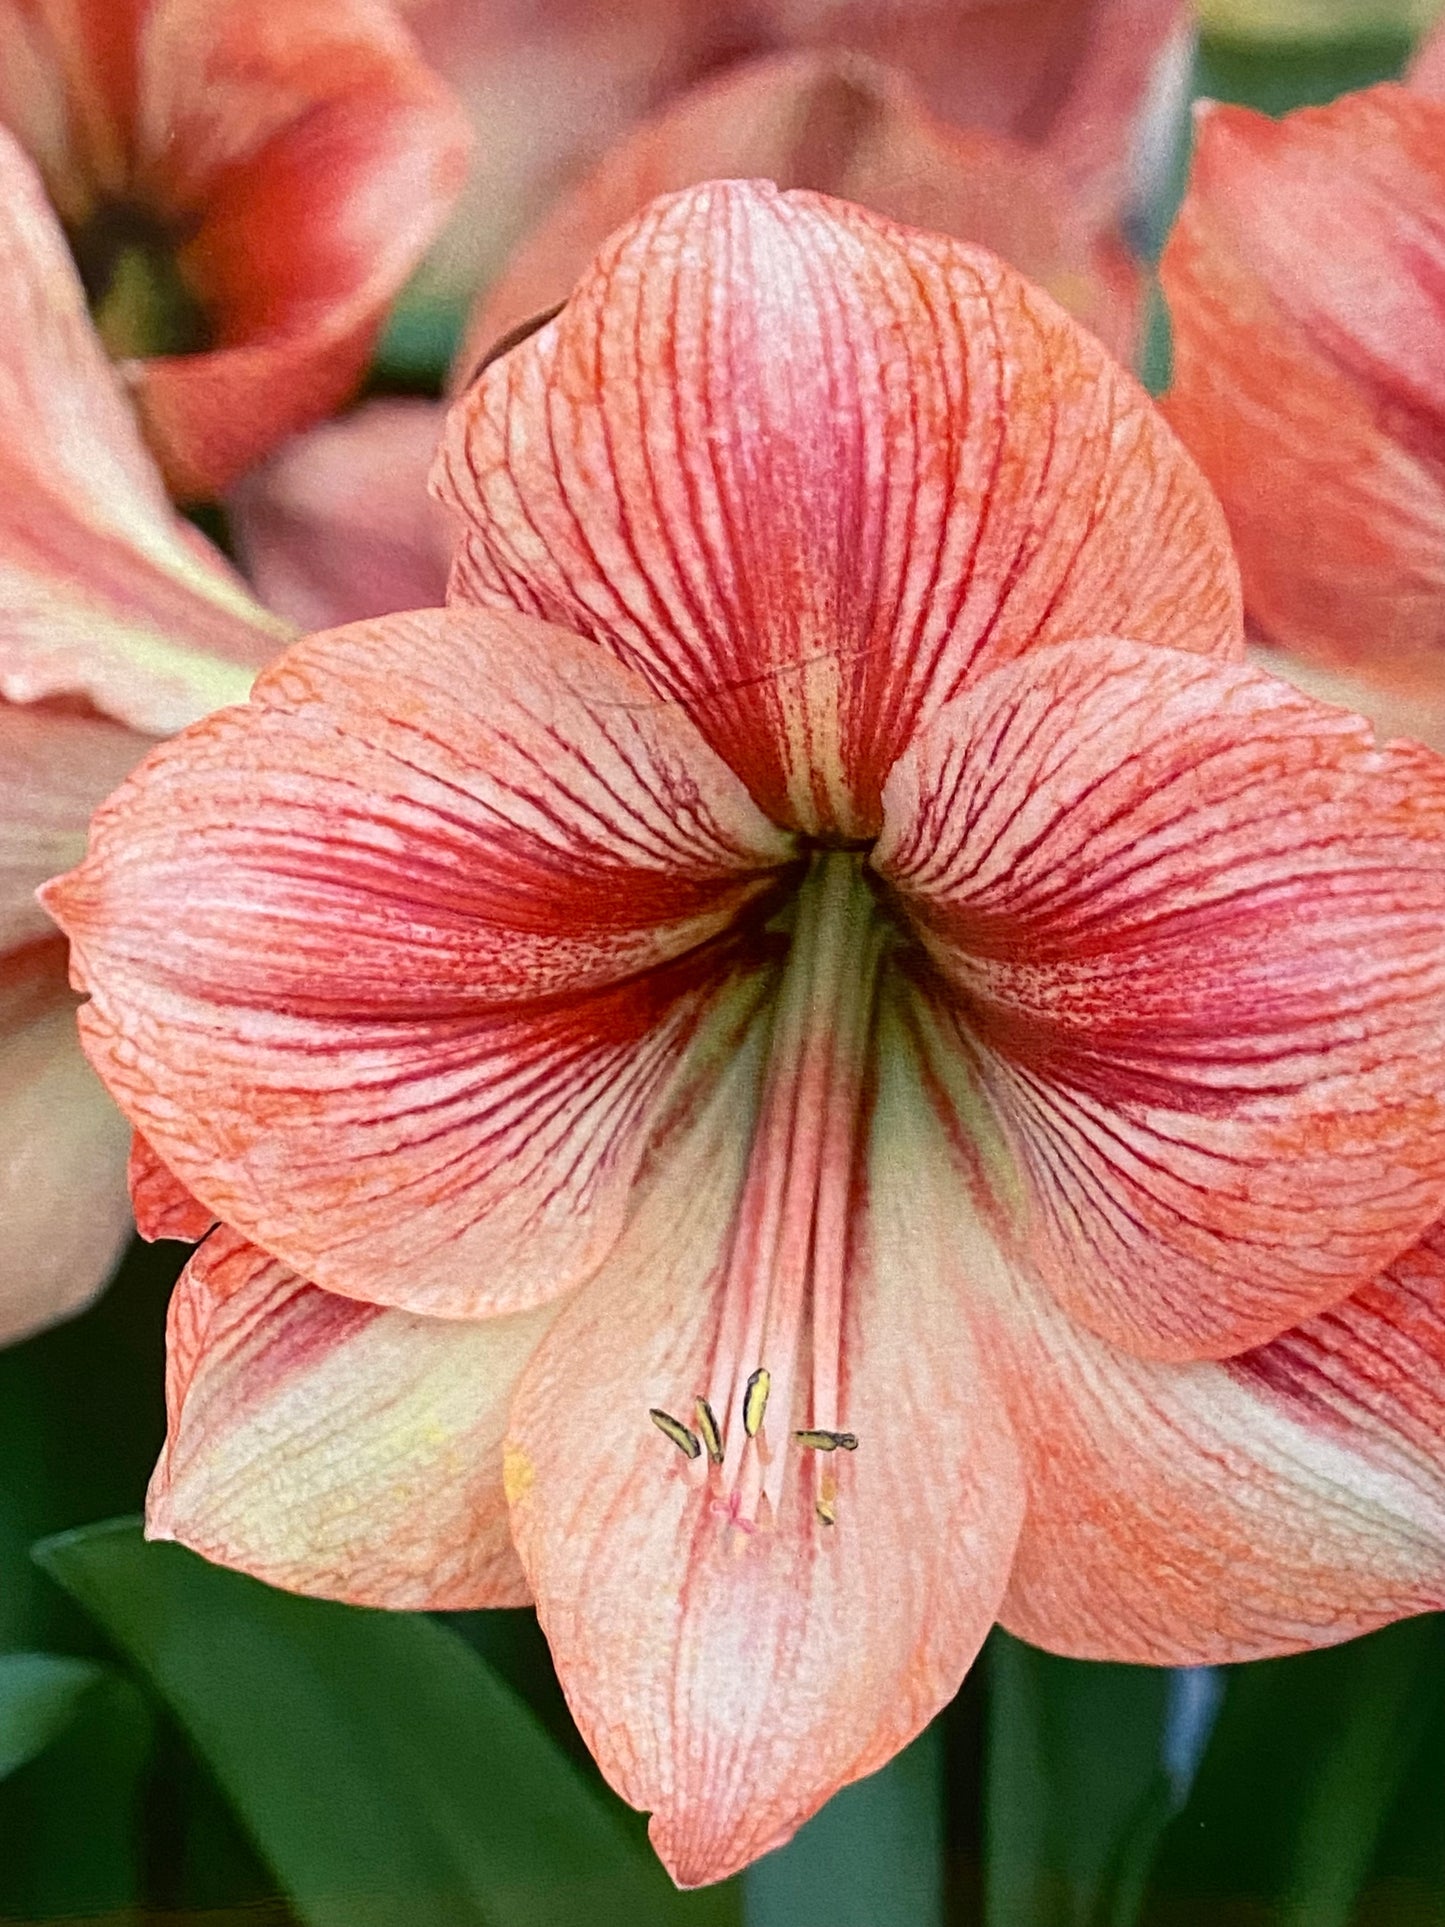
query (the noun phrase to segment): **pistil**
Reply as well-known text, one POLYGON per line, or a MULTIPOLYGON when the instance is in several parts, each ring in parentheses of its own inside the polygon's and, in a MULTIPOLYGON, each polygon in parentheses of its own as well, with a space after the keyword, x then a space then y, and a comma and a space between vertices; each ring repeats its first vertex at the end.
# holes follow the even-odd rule
POLYGON ((744 1529, 769 1525, 777 1517, 789 1468, 801 1452, 811 1460, 815 1512, 824 1525, 836 1519, 836 1453, 856 1450, 860 1441, 843 1427, 841 1362, 845 1317, 847 1247, 868 1050, 879 967, 888 934, 857 851, 818 852, 799 891, 794 928, 776 997, 760 1113, 730 1243, 708 1385, 678 1403, 696 1419, 695 1429, 655 1411, 654 1422, 685 1452, 691 1476, 708 1482, 721 1508, 744 1529), (807 1423, 796 1425, 795 1410, 800 1374, 811 1366, 807 1423), (802 1360, 805 1337, 812 1359, 802 1360))

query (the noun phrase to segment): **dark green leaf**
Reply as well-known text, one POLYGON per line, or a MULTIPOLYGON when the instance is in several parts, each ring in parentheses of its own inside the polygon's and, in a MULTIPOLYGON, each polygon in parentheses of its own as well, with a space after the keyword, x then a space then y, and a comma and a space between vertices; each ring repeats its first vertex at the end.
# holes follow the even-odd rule
POLYGON ((1201 44, 1196 69, 1196 94, 1249 107, 1277 116, 1303 105, 1324 104, 1345 93, 1397 77, 1411 54, 1412 40, 1407 34, 1386 32, 1332 43, 1275 45, 1265 42, 1234 42, 1209 35, 1201 44))
POLYGON ((1173 1791, 1162 1760, 1170 1675, 1154 1669, 1059 1659, 996 1632, 988 1649, 990 1690, 985 1795, 985 1919, 988 1927, 1120 1927, 1131 1918, 1143 1867, 1173 1807, 1173 1791))
MULTIPOLYGON (((1147 1886, 1140 1927, 1351 1927, 1424 1738, 1445 1714, 1445 1620, 1424 1617, 1334 1649, 1229 1669, 1223 1706, 1189 1800, 1169 1828, 1147 1886)), ((1442 1827, 1438 1803, 1431 1826, 1437 1838, 1442 1827)))
POLYGON ((0 1655, 0 1777, 4 1777, 37 1756, 73 1722, 89 1692, 106 1676, 102 1668, 88 1661, 55 1654, 19 1652, 0 1655))
POLYGON ((145 1545, 136 1526, 123 1521, 62 1536, 39 1550, 41 1561, 138 1664, 190 1734, 309 1927, 636 1927, 729 1919, 732 1895, 678 1896, 655 1862, 635 1848, 600 1797, 542 1730, 529 1711, 455 1634, 424 1616, 363 1611, 287 1595, 206 1564, 175 1545, 145 1545))

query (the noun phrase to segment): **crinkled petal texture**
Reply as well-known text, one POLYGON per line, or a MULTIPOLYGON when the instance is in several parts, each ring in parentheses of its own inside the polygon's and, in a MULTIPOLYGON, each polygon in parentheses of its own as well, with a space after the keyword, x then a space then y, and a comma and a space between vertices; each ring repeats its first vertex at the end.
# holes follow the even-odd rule
POLYGON ((212 495, 286 436, 332 411, 361 375, 386 303, 431 237, 461 185, 468 139, 458 110, 380 0, 126 0, 6 0, 0 11, 0 114, 37 156, 57 205, 75 229, 119 211, 140 212, 158 228, 211 335, 204 351, 133 362, 126 367, 149 436, 174 490, 183 495, 212 495))
POLYGON ((216 1216, 187 1190, 140 1132, 133 1132, 128 1162, 127 1179, 138 1234, 149 1242, 164 1239, 195 1244, 216 1226, 216 1216))
POLYGON ((622 141, 537 224, 477 308, 455 366, 466 377, 500 337, 566 299, 602 242, 654 198, 715 177, 766 178, 785 188, 813 189, 864 205, 894 220, 982 244, 1002 256, 1094 330, 1122 362, 1131 361, 1139 317, 1139 276, 1119 252, 1091 236, 1075 213, 1067 189, 1042 155, 1002 136, 960 130, 935 117, 896 73, 862 58, 821 51, 750 62, 684 94, 622 141))
POLYGON ((814 831, 875 832, 886 770, 935 708, 985 668, 1045 642, 1106 630, 1223 657, 1241 648, 1234 567, 1213 498, 1145 396, 1080 326, 993 256, 945 238, 904 230, 847 205, 754 183, 714 183, 657 203, 605 248, 561 316, 490 368, 450 416, 437 476, 441 494, 468 522, 452 580, 454 599, 524 608, 600 641, 666 698, 680 701, 774 820, 814 831))
POLYGON ((1406 1615, 1445 1607, 1445 1490, 1439 1441, 1445 1432, 1445 1235, 1437 1228, 1363 1291, 1263 1347, 1219 1364, 1159 1365, 1128 1358, 1073 1325, 1040 1297, 1021 1293, 1014 1309, 1009 1398, 1028 1465, 1029 1507, 1002 1619, 1015 1633, 1053 1650, 1088 1657, 1171 1665, 1243 1660, 1342 1640, 1406 1615))
POLYGON ((1445 761, 1406 744, 1377 747, 1362 720, 1318 704, 1258 671, 1116 641, 1062 646, 1001 668, 944 711, 897 765, 884 792, 887 827, 873 858, 923 939, 1011 1154, 1013 1240, 1074 1316, 1129 1350, 1179 1358, 1241 1351, 1348 1293, 1417 1237, 1445 1205, 1445 1103, 1438 1074, 1445 1042, 1445 761))
POLYGON ((96 819, 87 864, 49 890, 46 903, 73 939, 76 983, 93 994, 80 1019, 87 1050, 128 1115, 179 1179, 213 1212, 321 1286, 422 1311, 466 1316, 521 1308, 558 1294, 601 1259, 617 1232, 653 1110, 696 1028, 791 860, 791 849, 685 719, 601 651, 522 616, 439 610, 328 633, 301 644, 259 681, 249 709, 219 713, 162 747, 96 819))
POLYGON ((460 1608, 525 1604, 529 1596, 512 1546, 503 1487, 502 1441, 512 1384, 553 1317, 550 1309, 482 1321, 441 1321, 361 1303, 319 1290, 223 1226, 198 1247, 173 1297, 168 1320, 168 1441, 148 1494, 149 1536, 180 1539, 202 1554, 289 1589, 391 1608, 460 1608))
POLYGON ((1395 87, 1380 87, 1275 120, 1237 108, 1210 108, 1200 120, 1191 183, 1161 267, 1173 321, 1176 372, 1165 410, 1220 495, 1238 549, 1249 618, 1265 639, 1319 661, 1429 684, 1445 647, 1445 489, 1440 464, 1445 418, 1445 106, 1395 87))
MULTIPOLYGON (((840 1785, 881 1765, 954 1694, 998 1607, 1018 1527, 1022 1496, 1016 1448, 969 1309, 1000 1263, 966 1212, 967 1195, 918 1150, 928 1123, 920 1080, 901 1036, 882 1052, 874 1124, 848 1257, 844 1349, 846 1411, 860 1442, 839 1469, 835 1526, 818 1522, 809 1456, 796 1450, 774 1526, 745 1535, 647 1418, 649 1404, 672 1408, 705 1381, 722 1314, 722 1282, 760 1076, 756 1035, 733 1051, 713 1091, 656 1159, 636 1216, 599 1276, 561 1312, 515 1391, 505 1467, 515 1540, 574 1715, 607 1776, 629 1801, 652 1811, 653 1844, 681 1885, 720 1879, 784 1839, 840 1785)), ((801 1393, 791 1424, 808 1423, 801 1393)))
POLYGON ((417 399, 369 401, 350 416, 324 424, 295 439, 240 484, 227 503, 231 529, 248 574, 267 604, 308 632, 391 613, 438 606, 444 601, 453 533, 449 519, 427 493, 427 477, 444 419, 441 404, 417 399))
POLYGON ((175 515, 87 316, 82 290, 33 168, 0 128, 0 326, 6 342, 6 380, 0 388, 0 697, 25 704, 53 695, 77 696, 138 729, 160 732, 180 727, 219 704, 244 697, 252 672, 289 638, 290 629, 255 604, 218 554, 175 515))

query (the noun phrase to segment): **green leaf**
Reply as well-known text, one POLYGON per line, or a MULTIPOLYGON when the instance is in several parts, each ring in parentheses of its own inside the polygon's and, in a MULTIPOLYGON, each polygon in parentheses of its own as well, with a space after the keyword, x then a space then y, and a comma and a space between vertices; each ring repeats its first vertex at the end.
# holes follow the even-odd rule
POLYGON ((1412 51, 1412 39, 1407 33, 1385 31, 1332 43, 1279 45, 1206 36, 1200 46, 1196 67, 1195 91, 1198 96, 1248 106, 1276 117, 1301 106, 1327 103, 1342 94, 1398 77, 1412 51))
POLYGON ((840 1791, 785 1847, 756 1863, 743 1875, 748 1927, 940 1927, 944 1919, 943 1736, 938 1726, 931 1727, 881 1771, 840 1791))
POLYGON ((1143 1867, 1174 1807, 1174 1790, 1162 1762, 1170 1677, 1164 1670, 1061 1659, 1033 1649, 999 1631, 988 1646, 990 1694, 985 1775, 985 1927, 1122 1927, 1132 1919, 1143 1867))
POLYGON ((729 1919, 729 1893, 680 1897, 655 1862, 632 1844, 601 1797, 541 1729, 531 1713, 454 1633, 423 1615, 381 1613, 299 1598, 212 1566, 173 1544, 146 1545, 134 1523, 118 1521, 62 1536, 36 1550, 43 1565, 104 1627, 170 1706, 211 1768, 308 1927, 542 1927, 636 1927, 729 1919))
MULTIPOLYGON (((1222 1709, 1188 1801, 1170 1826, 1146 1888, 1140 1927, 1353 1927, 1397 1805, 1409 1792, 1413 1765, 1429 1732, 1445 1718, 1445 1620, 1421 1617, 1334 1649, 1230 1668, 1222 1709)), ((1440 1833, 1439 1774, 1432 1829, 1440 1833)))
POLYGON ((87 1696, 105 1676, 104 1669, 91 1662, 58 1654, 22 1653, 0 1654, 0 1777, 7 1776, 45 1750, 73 1722, 87 1696))

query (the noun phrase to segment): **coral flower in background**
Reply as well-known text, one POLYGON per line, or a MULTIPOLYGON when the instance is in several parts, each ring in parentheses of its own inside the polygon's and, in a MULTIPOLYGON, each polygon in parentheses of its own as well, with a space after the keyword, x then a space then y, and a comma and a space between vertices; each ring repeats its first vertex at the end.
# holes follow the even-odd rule
MULTIPOLYGON (((856 53, 894 66, 921 90, 924 105, 948 123, 1024 142, 1055 168, 1091 234, 1116 234, 1132 195, 1131 161, 1157 76, 1184 71, 1189 12, 1181 0, 758 0, 722 7, 699 0, 648 0, 624 9, 598 0, 411 0, 403 10, 426 52, 467 103, 478 135, 478 160, 467 196, 423 275, 424 289, 460 308, 491 284, 506 257, 578 171, 601 159, 635 122, 667 106, 687 88, 754 60, 795 52, 856 53)), ((820 178, 784 184, 827 187, 820 178)))
POLYGON ((393 1607, 536 1603, 578 1725, 680 1882, 716 1880, 782 1840, 839 1785, 880 1765, 952 1696, 994 1617, 1055 1650, 1158 1662, 1233 1658, 1324 1642, 1445 1600, 1445 1268, 1430 1233, 1445 1203, 1445 766, 1243 663, 1237 585, 1218 508, 1152 404, 1080 326, 993 256, 814 196, 731 182, 660 201, 604 248, 561 315, 491 366, 450 415, 438 486, 464 525, 449 606, 312 636, 261 676, 250 699, 163 744, 96 818, 87 860, 45 895, 72 942, 86 1050, 139 1132, 137 1202, 150 1232, 201 1236, 171 1311, 168 1447, 152 1487, 150 1529, 284 1586, 393 1607))
POLYGON ((1165 409, 1222 499, 1239 556, 1250 628, 1276 651, 1280 669, 1323 694, 1361 707, 1381 724, 1445 747, 1445 479, 1440 466, 1445 404, 1445 103, 1426 94, 1445 57, 1437 40, 1423 51, 1414 88, 1381 86, 1275 120, 1239 108, 1211 107, 1202 112, 1189 190, 1160 268, 1175 331, 1175 375, 1165 409))
POLYGON ((9 136, 0 131, 0 338, 4 343, 0 406, 0 1225, 0 1342, 9 1340, 79 1307, 102 1282, 130 1225, 124 1185, 128 1131, 76 1048, 64 945, 34 901, 35 886, 82 850, 89 813, 158 737, 245 693, 256 669, 292 632, 253 603, 222 558, 172 512, 158 471, 140 441, 133 412, 87 316, 84 295, 35 173, 9 136))
POLYGON ((442 221, 463 182, 469 139, 458 109, 381 0, 0 0, 0 116, 37 163, 84 277, 101 334, 118 360, 174 494, 211 497, 284 438, 332 412, 361 378, 386 306, 442 221))

